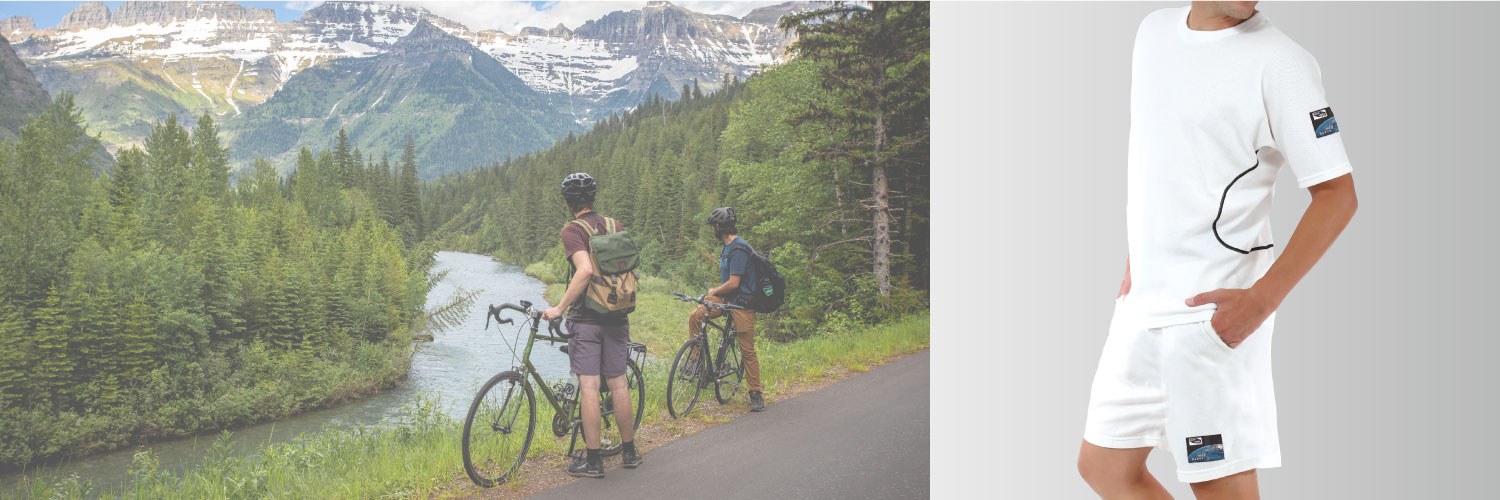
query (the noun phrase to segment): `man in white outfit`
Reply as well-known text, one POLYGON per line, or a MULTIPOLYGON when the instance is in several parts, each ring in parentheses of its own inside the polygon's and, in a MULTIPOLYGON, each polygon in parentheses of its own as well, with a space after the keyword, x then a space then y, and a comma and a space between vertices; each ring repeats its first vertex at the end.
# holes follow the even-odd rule
POLYGON ((1271 373, 1271 342, 1275 311, 1285 297, 1329 248, 1353 216, 1357 205, 1351 170, 1315 59, 1254 9, 1256 2, 1192 2, 1192 6, 1156 11, 1141 21, 1133 53, 1127 197, 1128 265, 1093 385, 1077 468, 1102 499, 1166 499, 1171 497, 1147 470, 1146 457, 1154 447, 1165 447, 1176 461, 1178 480, 1190 483, 1197 498, 1258 498, 1256 470, 1281 465, 1271 373), (1270 213, 1276 174, 1289 166, 1300 187, 1310 190, 1312 200, 1286 246, 1272 244, 1270 213))

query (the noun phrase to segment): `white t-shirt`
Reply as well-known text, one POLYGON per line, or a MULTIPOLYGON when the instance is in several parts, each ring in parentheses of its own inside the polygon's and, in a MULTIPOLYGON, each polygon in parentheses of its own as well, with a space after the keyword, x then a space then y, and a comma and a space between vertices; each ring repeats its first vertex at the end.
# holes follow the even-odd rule
POLYGON ((1210 319, 1217 305, 1186 307, 1186 298, 1219 288, 1249 288, 1267 271, 1274 259, 1270 219, 1274 181, 1282 166, 1289 166, 1303 189, 1352 172, 1322 85, 1320 69, 1313 57, 1259 14, 1233 27, 1215 31, 1193 31, 1186 26, 1188 7, 1155 11, 1141 22, 1134 45, 1128 166, 1127 226, 1132 288, 1121 304, 1135 309, 1147 329, 1210 319))

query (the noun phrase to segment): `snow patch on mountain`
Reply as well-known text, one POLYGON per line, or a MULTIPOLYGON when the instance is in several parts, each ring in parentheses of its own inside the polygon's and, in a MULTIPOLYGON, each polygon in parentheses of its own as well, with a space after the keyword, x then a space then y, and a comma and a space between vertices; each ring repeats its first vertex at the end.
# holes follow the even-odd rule
POLYGON ((241 114, 241 111, 234 100, 233 95, 234 86, 243 72, 245 61, 241 60, 239 67, 234 77, 230 81, 226 89, 225 94, 226 101, 233 107, 236 115, 241 114))

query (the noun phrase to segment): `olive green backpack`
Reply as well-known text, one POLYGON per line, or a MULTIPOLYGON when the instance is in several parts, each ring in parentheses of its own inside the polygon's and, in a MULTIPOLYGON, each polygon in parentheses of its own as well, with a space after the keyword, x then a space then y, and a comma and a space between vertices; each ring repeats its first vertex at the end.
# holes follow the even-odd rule
POLYGON ((636 303, 637 277, 634 269, 639 265, 639 249, 628 231, 619 231, 616 220, 605 217, 605 233, 597 233, 592 225, 580 219, 570 221, 582 226, 588 234, 589 257, 595 271, 591 277, 585 289, 583 305, 596 313, 611 315, 624 315, 633 312, 636 303))

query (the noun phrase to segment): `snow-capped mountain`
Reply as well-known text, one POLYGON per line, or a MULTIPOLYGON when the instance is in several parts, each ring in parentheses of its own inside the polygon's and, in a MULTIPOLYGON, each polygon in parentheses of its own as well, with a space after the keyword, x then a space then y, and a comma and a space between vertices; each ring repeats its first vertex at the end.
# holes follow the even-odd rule
POLYGON ((18 17, 0 20, 0 34, 11 40, 17 52, 49 91, 68 90, 78 95, 86 117, 104 131, 106 141, 119 144, 139 141, 151 123, 170 112, 191 116, 207 111, 231 117, 267 100, 302 70, 331 59, 378 56, 387 52, 423 20, 491 55, 533 90, 562 98, 577 123, 585 124, 612 111, 634 107, 653 89, 675 98, 676 89, 696 78, 705 89, 715 89, 726 74, 746 78, 765 64, 783 63, 793 36, 774 27, 782 14, 807 8, 807 4, 787 4, 759 9, 742 18, 696 13, 667 2, 652 2, 639 10, 615 12, 571 30, 561 25, 548 29, 526 27, 513 35, 495 30, 476 31, 419 7, 363 2, 329 1, 304 13, 297 22, 277 23, 273 12, 229 2, 126 2, 112 11, 100 1, 81 4, 56 27, 37 29, 31 19, 18 17), (124 89, 136 96, 127 102, 107 97, 124 89))

